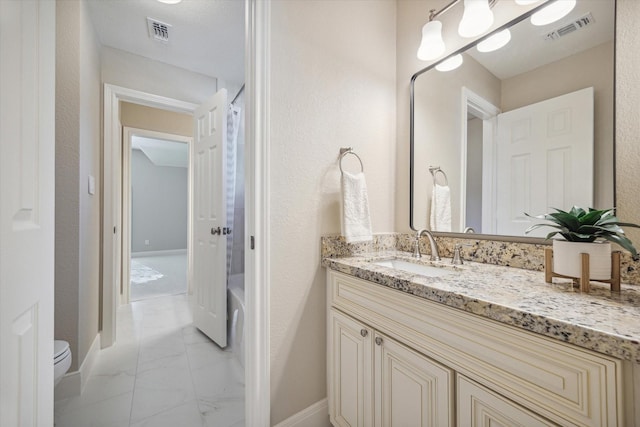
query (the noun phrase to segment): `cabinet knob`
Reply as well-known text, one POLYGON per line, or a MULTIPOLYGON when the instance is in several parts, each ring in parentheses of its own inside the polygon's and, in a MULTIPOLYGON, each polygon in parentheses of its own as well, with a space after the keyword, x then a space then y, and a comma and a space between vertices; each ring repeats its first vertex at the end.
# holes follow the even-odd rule
POLYGON ((360 333, 362 337, 366 337, 368 335, 368 331, 365 329, 361 329, 360 333))
POLYGON ((380 337, 376 337, 375 340, 376 345, 381 345, 383 341, 384 340, 380 337))

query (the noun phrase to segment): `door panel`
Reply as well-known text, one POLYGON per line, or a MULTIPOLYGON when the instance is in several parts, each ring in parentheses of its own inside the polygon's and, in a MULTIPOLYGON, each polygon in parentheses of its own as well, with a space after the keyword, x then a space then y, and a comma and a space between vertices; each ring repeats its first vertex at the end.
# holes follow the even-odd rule
POLYGON ((226 268, 226 240, 222 230, 226 226, 225 169, 225 153, 226 123, 224 111, 226 107, 227 92, 223 88, 195 111, 194 116, 194 185, 194 210, 193 227, 194 263, 193 267, 194 299, 193 309, 194 325, 223 348, 227 346, 227 291, 226 268))
MULTIPOLYGON (((498 115, 498 135, 496 159, 496 195, 497 215, 496 234, 507 235, 524 235, 524 231, 531 225, 531 220, 524 213, 538 215, 547 212, 550 208, 569 209, 574 205, 589 207, 593 205, 594 172, 593 165, 594 140, 593 135, 593 117, 594 113, 593 88, 588 88, 547 100, 498 115)), ((546 232, 542 230, 529 234, 533 236, 544 236, 546 232)))
POLYGON ((54 237, 55 57, 55 2, 44 0, 0 1, 0 300, 0 393, 1 397, 0 426, 36 426, 53 425, 53 377, 54 237))
POLYGON ((457 383, 458 403, 458 425, 468 427, 525 427, 556 426, 549 421, 544 419, 497 394, 458 374, 457 383))
POLYGON ((333 341, 328 345, 332 349, 329 355, 329 372, 332 388, 329 392, 329 405, 330 419, 334 425, 344 427, 368 427, 373 425, 372 342, 372 331, 366 326, 331 308, 329 326, 330 330, 328 335, 333 341))
POLYGON ((454 425, 453 389, 454 375, 453 371, 387 337, 376 334, 375 362, 376 372, 375 382, 376 392, 376 427, 404 426, 430 427, 445 427, 454 425))

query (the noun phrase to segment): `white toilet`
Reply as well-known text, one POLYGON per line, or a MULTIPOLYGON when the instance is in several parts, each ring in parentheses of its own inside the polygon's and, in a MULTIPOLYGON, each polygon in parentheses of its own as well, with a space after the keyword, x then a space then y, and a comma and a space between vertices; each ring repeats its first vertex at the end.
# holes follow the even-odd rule
POLYGON ((65 341, 59 340, 54 340, 54 386, 58 385, 62 378, 69 369, 71 365, 72 361, 72 355, 69 347, 69 343, 65 341))

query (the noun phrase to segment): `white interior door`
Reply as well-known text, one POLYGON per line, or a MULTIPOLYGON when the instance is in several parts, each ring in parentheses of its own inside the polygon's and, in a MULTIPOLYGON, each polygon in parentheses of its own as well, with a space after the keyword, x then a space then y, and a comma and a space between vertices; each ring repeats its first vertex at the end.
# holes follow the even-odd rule
POLYGON ((193 181, 194 208, 193 213, 193 291, 193 309, 194 325, 220 346, 227 347, 227 296, 226 273, 226 249, 225 154, 227 91, 223 89, 195 110, 194 117, 193 181))
POLYGON ((53 425, 54 223, 55 95, 55 3, 48 0, 0 1, 0 360, 0 426, 49 426, 53 425))
MULTIPOLYGON (((581 90, 504 113, 498 116, 498 134, 496 162, 496 222, 497 235, 522 235, 531 224, 531 219, 523 214, 539 215, 548 212, 550 207, 569 210, 572 205, 591 207, 593 203, 593 122, 594 96, 593 87, 581 90)), ((536 236, 546 236, 546 230, 540 230, 536 236)))

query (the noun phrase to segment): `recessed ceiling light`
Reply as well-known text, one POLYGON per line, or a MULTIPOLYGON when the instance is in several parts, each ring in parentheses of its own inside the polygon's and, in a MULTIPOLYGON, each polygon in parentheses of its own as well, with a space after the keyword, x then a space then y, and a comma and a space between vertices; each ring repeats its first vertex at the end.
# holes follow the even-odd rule
POLYGON ((176 4, 181 2, 183 0, 156 0, 159 2, 167 4, 176 4))

